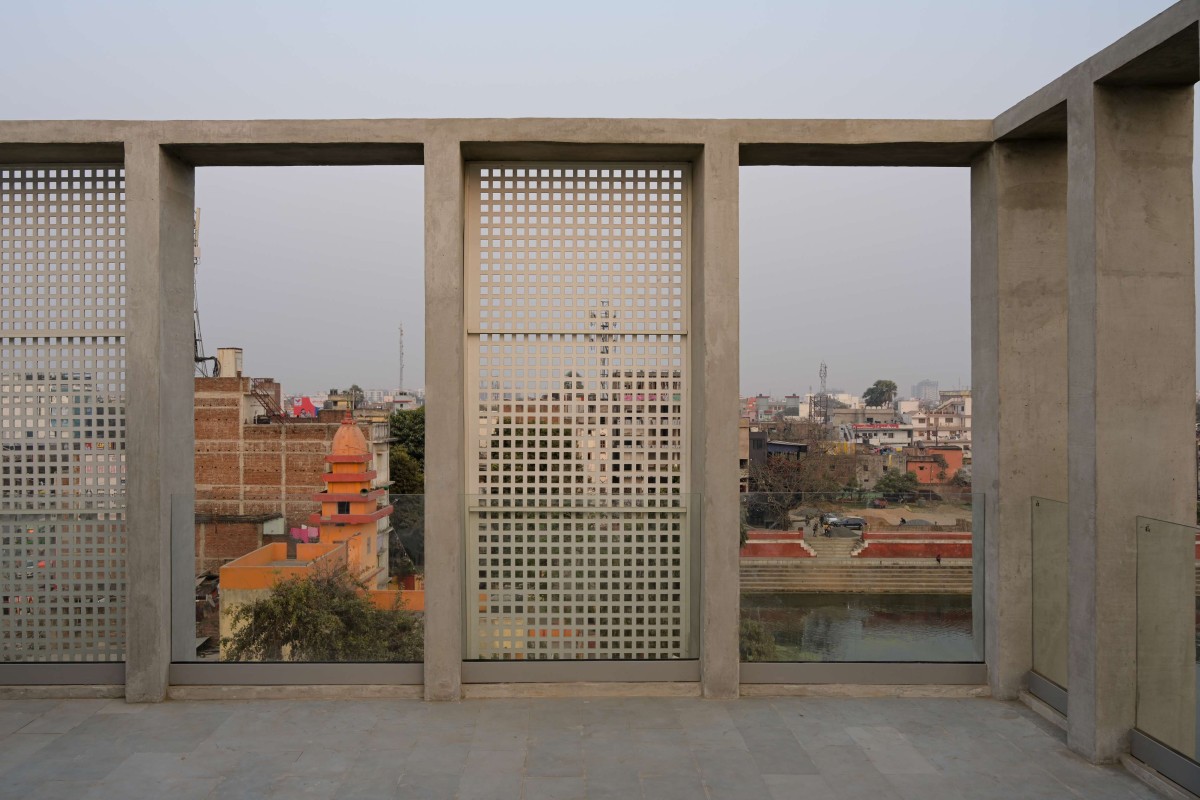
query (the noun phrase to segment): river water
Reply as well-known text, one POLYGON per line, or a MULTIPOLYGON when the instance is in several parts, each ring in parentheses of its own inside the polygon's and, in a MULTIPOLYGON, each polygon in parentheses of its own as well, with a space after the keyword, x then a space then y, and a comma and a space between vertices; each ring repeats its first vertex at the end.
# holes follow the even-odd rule
POLYGON ((981 661, 982 640, 977 654, 972 629, 972 598, 968 595, 864 594, 826 594, 781 593, 742 595, 742 616, 761 622, 778 646, 775 661, 883 662, 964 662, 981 661))

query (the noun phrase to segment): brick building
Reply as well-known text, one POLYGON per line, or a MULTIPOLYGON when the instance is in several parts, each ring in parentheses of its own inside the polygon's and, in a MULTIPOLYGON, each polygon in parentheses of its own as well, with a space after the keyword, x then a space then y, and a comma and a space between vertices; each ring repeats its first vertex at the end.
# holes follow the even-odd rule
MULTIPOLYGON (((308 523, 310 515, 320 509, 311 497, 324 489, 325 460, 345 411, 319 412, 316 419, 287 417, 279 410, 280 388, 274 380, 249 378, 235 369, 233 375, 195 378, 195 492, 197 575, 270 542, 275 530, 269 519, 282 518, 280 535, 308 523), (220 543, 206 541, 209 535, 219 535, 220 543)), ((387 422, 369 421, 358 423, 371 449, 371 462, 383 485, 388 485, 389 428, 387 422)))

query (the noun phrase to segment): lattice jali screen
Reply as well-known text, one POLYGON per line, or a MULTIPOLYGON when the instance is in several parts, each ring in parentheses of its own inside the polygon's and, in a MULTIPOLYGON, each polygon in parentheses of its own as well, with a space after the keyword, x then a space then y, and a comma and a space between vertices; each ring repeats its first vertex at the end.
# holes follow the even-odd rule
POLYGON ((126 320, 124 171, 120 167, 75 165, 46 167, 0 167, 0 493, 0 662, 41 661, 119 661, 124 657, 125 569, 125 348, 126 320))
POLYGON ((468 168, 467 277, 468 365, 475 375, 468 400, 469 486, 468 551, 476 581, 468 589, 467 657, 504 659, 673 658, 690 657, 689 511, 686 450, 688 419, 689 168, 685 165, 611 164, 473 164, 468 168))

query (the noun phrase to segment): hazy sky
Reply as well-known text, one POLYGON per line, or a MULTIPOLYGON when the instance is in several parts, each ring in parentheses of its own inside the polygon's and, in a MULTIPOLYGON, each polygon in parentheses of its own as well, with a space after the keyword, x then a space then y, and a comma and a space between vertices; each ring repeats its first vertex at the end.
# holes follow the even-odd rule
MULTIPOLYGON (((688 3, 611 2, 603 4, 526 3, 76 2, 39 1, 6 5, 4 58, 0 60, 0 118, 279 118, 461 116, 831 117, 991 118, 1170 4, 1164 0, 995 0, 688 3)), ((858 392, 876 378, 894 378, 903 392, 924 376, 948 385, 969 381, 969 238, 967 170, 742 169, 743 391, 805 391, 817 382, 818 363, 828 361, 831 384, 858 392)), ((248 372, 280 378, 288 390, 315 390, 357 382, 366 387, 395 385, 397 365, 396 325, 406 328, 406 384, 415 389, 423 384, 422 231, 421 171, 415 168, 200 169, 196 200, 202 208, 201 314, 207 347, 244 346, 248 372), (350 319, 364 346, 347 355, 322 342, 321 324, 331 314, 350 319)))

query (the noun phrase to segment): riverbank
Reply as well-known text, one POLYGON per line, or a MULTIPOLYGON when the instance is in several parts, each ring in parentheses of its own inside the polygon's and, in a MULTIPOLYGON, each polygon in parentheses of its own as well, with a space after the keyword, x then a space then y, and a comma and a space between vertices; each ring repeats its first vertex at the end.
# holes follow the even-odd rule
POLYGON ((934 559, 889 559, 885 560, 796 558, 742 558, 740 562, 741 592, 746 594, 806 593, 971 595, 973 582, 973 569, 970 559, 943 559, 941 565, 934 559))

